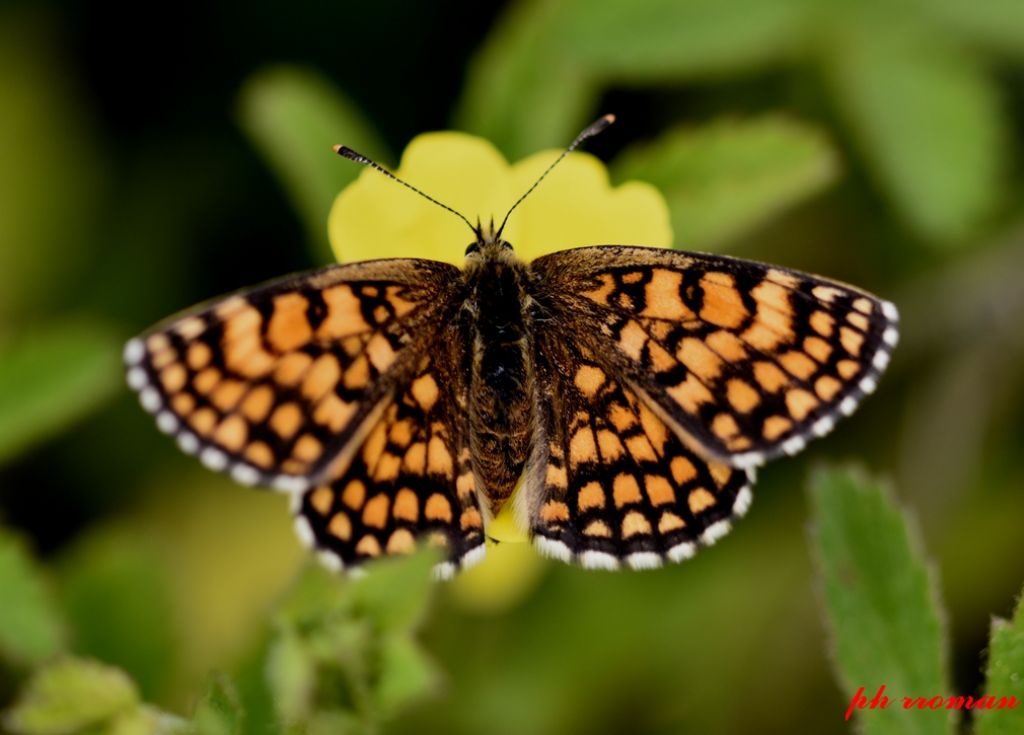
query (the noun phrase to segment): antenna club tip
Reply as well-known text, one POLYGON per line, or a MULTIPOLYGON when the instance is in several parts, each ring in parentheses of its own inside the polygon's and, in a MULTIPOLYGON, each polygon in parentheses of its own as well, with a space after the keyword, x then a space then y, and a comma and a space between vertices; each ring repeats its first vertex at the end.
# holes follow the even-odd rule
POLYGON ((342 155, 342 151, 344 147, 344 146, 340 144, 336 144, 332 146, 332 150, 337 154, 342 155))
POLYGON ((601 119, 605 125, 610 125, 616 121, 616 116, 613 114, 605 114, 601 119))

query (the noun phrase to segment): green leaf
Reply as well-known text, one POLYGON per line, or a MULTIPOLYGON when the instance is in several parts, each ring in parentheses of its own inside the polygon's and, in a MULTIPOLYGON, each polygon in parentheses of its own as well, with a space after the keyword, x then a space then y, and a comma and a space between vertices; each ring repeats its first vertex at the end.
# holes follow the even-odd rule
POLYGON ((1024 731, 1024 595, 1018 602, 1013 621, 998 619, 993 621, 989 648, 985 695, 995 697, 994 706, 998 706, 1002 697, 1016 697, 1017 705, 1011 709, 979 709, 975 711, 975 735, 1017 735, 1024 731))
POLYGON ((244 714, 238 696, 230 680, 223 676, 214 676, 193 714, 192 724, 195 735, 240 735, 243 731, 244 714))
POLYGON ((314 71, 298 67, 280 66, 262 70, 247 80, 240 94, 240 119, 243 128, 279 177, 303 220, 316 257, 321 260, 333 261, 327 238, 327 218, 330 207, 338 193, 362 172, 362 167, 339 158, 332 150, 333 145, 342 143, 378 160, 387 160, 386 148, 356 106, 328 81, 314 71))
POLYGON ((937 243, 955 241, 972 234, 993 207, 1001 190, 1001 152, 1006 138, 997 91, 993 83, 969 55, 932 37, 923 38, 910 32, 885 32, 873 26, 849 33, 830 48, 829 77, 841 107, 875 175, 903 217, 923 235, 937 243))
POLYGON ((748 69, 760 69, 793 53, 801 40, 806 4, 796 0, 643 0, 624 3, 619 0, 573 0, 566 12, 566 26, 560 37, 568 55, 592 73, 632 81, 666 80, 748 69))
POLYGON ((316 661, 303 640, 294 632, 286 630, 277 636, 268 649, 266 668, 266 676, 268 688, 272 692, 274 706, 279 719, 286 723, 300 721, 308 716, 313 700, 316 684, 316 661))
POLYGON ((555 32, 562 3, 543 0, 529 0, 511 6, 471 64, 463 93, 455 117, 457 127, 490 140, 511 160, 516 160, 544 148, 564 146, 595 114, 593 109, 598 99, 597 86, 585 69, 568 58, 555 32))
POLYGON ((385 716, 393 715, 410 704, 429 694, 436 682, 437 676, 435 668, 416 642, 407 636, 392 636, 383 640, 379 652, 379 672, 374 694, 375 703, 380 712, 385 716))
POLYGON ((903 698, 946 696, 950 691, 940 610, 926 564, 903 516, 882 485, 853 470, 825 469, 815 472, 810 485, 813 525, 811 544, 818 568, 828 626, 831 630, 836 665, 845 695, 852 699, 861 687, 869 701, 883 684, 890 703, 885 709, 861 709, 854 714, 864 734, 943 734, 952 732, 952 711, 904 709, 903 698))
POLYGON ((918 0, 922 12, 929 14, 947 26, 950 32, 1001 53, 1024 60, 1024 4, 1016 0, 986 0, 982 2, 965 2, 961 0, 918 0))
POLYGON ((5 726, 16 735, 61 735, 103 725, 118 716, 128 714, 139 702, 138 692, 133 682, 120 670, 90 660, 65 658, 42 668, 31 678, 5 719, 5 726))
POLYGON ((351 594, 358 614, 365 616, 376 629, 384 634, 406 632, 419 623, 431 601, 434 585, 432 569, 440 560, 437 550, 425 549, 413 555, 388 559, 375 563, 370 573, 351 584, 351 594))
POLYGON ((666 133, 653 143, 630 149, 613 164, 613 175, 618 182, 638 178, 657 186, 669 202, 676 242, 689 249, 709 249, 722 242, 755 229, 766 220, 823 189, 837 177, 838 165, 834 151, 821 133, 808 125, 782 117, 765 117, 751 120, 724 120, 697 128, 682 128, 666 133))
POLYGON ((18 337, 0 344, 0 464, 14 457, 34 444, 60 431, 99 406, 116 391, 123 381, 119 358, 120 342, 106 326, 93 322, 84 321, 36 326, 18 337))
POLYGON ((6 661, 24 665, 38 664, 59 652, 65 645, 65 625, 55 605, 50 591, 43 579, 41 571, 31 558, 22 541, 9 531, 0 528, 0 588, 3 592, 3 602, 0 606, 0 657, 6 661))

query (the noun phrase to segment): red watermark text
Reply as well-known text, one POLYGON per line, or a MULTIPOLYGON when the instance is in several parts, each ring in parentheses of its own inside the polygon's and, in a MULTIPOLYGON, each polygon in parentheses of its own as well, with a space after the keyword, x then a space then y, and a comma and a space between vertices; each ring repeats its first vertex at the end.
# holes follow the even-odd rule
POLYGON ((914 697, 891 698, 885 694, 886 685, 881 685, 870 700, 863 687, 859 688, 851 700, 845 717, 848 721, 855 711, 866 709, 871 710, 886 709, 892 706, 908 710, 934 710, 938 709, 961 710, 991 710, 1016 708, 1019 703, 1016 697, 1010 696, 981 695, 976 697, 970 696, 946 696, 938 695, 931 697, 920 696, 914 697))

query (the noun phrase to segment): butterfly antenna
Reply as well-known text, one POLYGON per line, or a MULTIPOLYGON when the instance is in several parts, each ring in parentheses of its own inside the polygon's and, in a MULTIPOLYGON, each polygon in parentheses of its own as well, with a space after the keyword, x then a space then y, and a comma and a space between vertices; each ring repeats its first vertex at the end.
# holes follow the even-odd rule
POLYGON ((533 184, 512 206, 506 214, 498 230, 494 235, 495 239, 499 238, 513 210, 525 199, 529 196, 532 192, 560 162, 586 140, 598 134, 615 121, 615 115, 608 114, 587 126, 562 153, 542 174, 533 184))
POLYGON ((337 154, 345 158, 367 166, 375 170, 409 189, 442 208, 454 214, 467 224, 478 238, 483 238, 479 223, 475 228, 465 216, 453 208, 441 202, 400 178, 371 159, 344 145, 336 145, 332 148, 337 154))

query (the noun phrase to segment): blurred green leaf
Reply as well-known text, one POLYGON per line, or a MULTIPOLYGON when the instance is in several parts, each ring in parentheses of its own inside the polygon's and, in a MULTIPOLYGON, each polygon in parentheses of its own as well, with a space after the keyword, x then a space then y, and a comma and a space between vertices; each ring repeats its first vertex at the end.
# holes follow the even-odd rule
POLYGON ((836 178, 838 166, 835 154, 824 136, 813 127, 781 117, 765 117, 751 120, 724 120, 697 128, 680 128, 665 134, 651 144, 630 148, 614 163, 613 172, 616 181, 639 179, 656 185, 669 202, 676 242, 685 248, 708 249, 725 240, 755 229, 766 220, 823 189, 836 178))
POLYGON ((133 527, 107 526, 92 531, 66 551, 58 567, 61 598, 74 632, 75 652, 116 665, 132 676, 147 699, 155 699, 162 693, 174 668, 177 645, 172 617, 166 614, 172 603, 164 568, 152 539, 133 527), (111 625, 111 610, 116 610, 117 625, 111 625))
POLYGON ((408 637, 400 636, 392 636, 384 639, 381 643, 378 680, 375 692, 375 704, 384 715, 391 715, 425 696, 437 681, 437 674, 434 666, 415 641, 408 637))
POLYGON ((386 634, 406 632, 418 623, 428 608, 435 583, 432 577, 432 568, 441 560, 436 550, 425 549, 413 555, 383 560, 373 566, 372 572, 357 580, 351 585, 351 592, 356 610, 370 620, 379 631, 386 634))
POLYGON ((892 735, 896 733, 951 733, 953 724, 952 711, 903 709, 902 697, 933 697, 950 691, 940 610, 925 561, 901 512, 880 484, 851 469, 821 469, 814 474, 810 484, 813 524, 811 545, 817 564, 836 663, 844 694, 852 698, 861 686, 869 701, 883 684, 891 703, 886 709, 860 710, 855 714, 863 733, 892 735))
POLYGON ((563 146, 588 122, 598 98, 598 87, 581 65, 571 62, 555 32, 562 3, 548 0, 528 0, 510 6, 470 65, 468 76, 455 116, 456 127, 490 140, 511 160, 516 160, 544 148, 563 146))
POLYGON ((627 4, 617 0, 573 0, 565 15, 566 27, 559 37, 566 46, 566 54, 589 71, 602 76, 633 81, 666 80, 762 67, 792 54, 801 40, 806 4, 800 0, 635 0, 627 4))
POLYGON ((0 606, 0 659, 22 665, 37 664, 59 652, 65 645, 65 625, 39 569, 29 554, 22 540, 6 529, 0 528, 0 588, 3 592, 3 602, 0 606))
POLYGON ((139 702, 138 692, 133 682, 120 670, 90 660, 65 658, 41 668, 31 679, 5 718, 5 726, 11 731, 20 735, 61 735, 98 727, 120 715, 128 714, 139 702))
POLYGON ((996 51, 1024 59, 1024 4, 1017 0, 986 0, 982 2, 965 2, 961 0, 916 0, 922 12, 932 16, 945 24, 950 32, 996 51))
POLYGON ((122 372, 118 356, 120 352, 119 340, 103 324, 81 321, 77 323, 61 323, 38 326, 0 344, 0 464, 49 436, 56 433, 102 404, 122 383, 122 372))
POLYGON ((1012 709, 980 709, 975 712, 975 735, 1018 735, 1024 731, 1024 595, 1018 601, 1016 612, 1012 621, 997 619, 993 620, 989 647, 985 694, 996 698, 996 703, 1003 697, 1016 697, 1018 704, 1012 709))
POLYGON ((240 705, 238 696, 230 680, 223 676, 214 676, 193 713, 192 722, 193 732, 197 735, 240 735, 243 731, 244 714, 240 705))
POLYGON ((243 128, 279 177, 304 221, 316 259, 332 263, 334 259, 328 244, 326 224, 329 210, 337 194, 362 172, 362 167, 341 159, 332 152, 332 146, 339 143, 347 145, 377 160, 387 160, 386 149, 358 108, 327 80, 314 71, 298 67, 280 66, 266 69, 248 78, 240 94, 240 119, 243 128))
POLYGON ((876 177, 902 213, 920 233, 936 243, 955 241, 973 233, 995 203, 1001 190, 1001 152, 1006 139, 996 88, 973 58, 933 36, 925 38, 911 32, 888 32, 874 25, 850 31, 830 48, 829 76, 840 104, 876 177))

